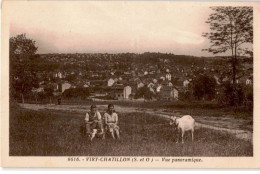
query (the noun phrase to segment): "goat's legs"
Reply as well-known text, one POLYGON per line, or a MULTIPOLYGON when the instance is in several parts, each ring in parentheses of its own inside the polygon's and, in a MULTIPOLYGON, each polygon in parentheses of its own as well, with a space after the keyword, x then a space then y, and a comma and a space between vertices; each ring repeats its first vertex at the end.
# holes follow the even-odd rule
POLYGON ((177 142, 178 144, 179 138, 179 132, 177 132, 176 144, 177 142))
POLYGON ((184 142, 183 137, 184 139, 184 133, 186 132, 182 131, 182 145, 184 142))
POLYGON ((193 132, 194 134, 194 129, 191 130, 192 142, 194 141, 194 136, 193 132))

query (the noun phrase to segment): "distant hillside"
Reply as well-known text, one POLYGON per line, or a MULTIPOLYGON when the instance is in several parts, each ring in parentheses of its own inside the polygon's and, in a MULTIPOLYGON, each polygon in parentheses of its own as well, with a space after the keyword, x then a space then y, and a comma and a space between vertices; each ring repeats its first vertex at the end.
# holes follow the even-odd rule
MULTIPOLYGON (((149 68, 148 67, 156 66, 155 70, 156 69, 171 69, 179 67, 187 67, 196 66, 200 67, 215 66, 222 66, 226 65, 230 60, 228 56, 201 57, 192 56, 186 55, 178 55, 167 53, 162 53, 146 52, 141 54, 129 53, 110 54, 106 53, 88 53, 60 54, 37 54, 38 66, 39 70, 46 70, 53 71, 57 69, 70 70, 76 69, 80 70, 89 71, 97 71, 101 69, 105 70, 114 69, 129 70, 149 68)), ((247 64, 252 64, 252 59, 245 56, 239 57, 239 61, 249 63, 247 64)))

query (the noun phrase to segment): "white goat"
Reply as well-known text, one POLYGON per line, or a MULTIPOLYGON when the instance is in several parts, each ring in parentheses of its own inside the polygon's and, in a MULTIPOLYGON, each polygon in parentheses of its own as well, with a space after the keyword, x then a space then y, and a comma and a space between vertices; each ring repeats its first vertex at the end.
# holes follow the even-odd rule
POLYGON ((170 125, 173 125, 177 130, 177 139, 176 143, 178 143, 180 133, 181 133, 182 139, 182 143, 184 143, 184 142, 183 138, 186 131, 191 131, 192 139, 192 143, 193 141, 193 136, 195 124, 195 120, 189 115, 185 115, 180 118, 174 117, 176 116, 171 116, 170 119, 170 125))

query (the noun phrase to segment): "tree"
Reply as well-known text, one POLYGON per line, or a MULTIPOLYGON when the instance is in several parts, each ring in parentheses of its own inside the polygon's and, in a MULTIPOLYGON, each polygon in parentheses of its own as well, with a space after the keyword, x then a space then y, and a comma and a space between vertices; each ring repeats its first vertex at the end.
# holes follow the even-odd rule
POLYGON ((11 97, 18 93, 21 95, 22 102, 24 103, 24 95, 30 91, 33 87, 38 87, 38 84, 36 74, 36 70, 33 63, 37 49, 35 45, 35 41, 32 40, 27 38, 25 34, 21 34, 16 36, 9 39, 9 45, 10 67, 10 91, 11 97))
POLYGON ((208 99, 210 100, 214 98, 216 91, 216 80, 213 78, 206 75, 199 75, 194 81, 193 79, 192 85, 192 89, 194 97, 195 97, 199 100, 201 100, 203 98, 208 99))
POLYGON ((253 100, 253 98, 250 98, 250 92, 252 96, 253 95, 253 91, 252 87, 251 90, 245 86, 241 84, 234 85, 229 82, 225 82, 221 87, 220 89, 220 93, 218 97, 218 100, 219 104, 223 105, 232 106, 241 106, 241 105, 246 103, 248 99, 251 103, 253 100), (248 94, 248 96, 245 95, 248 94))
POLYGON ((238 51, 243 52, 246 54, 252 55, 252 51, 247 48, 243 48, 242 45, 246 45, 246 43, 253 44, 253 7, 210 7, 214 12, 211 14, 206 22, 210 25, 210 33, 203 33, 202 36, 207 38, 210 40, 211 46, 207 49, 202 50, 210 52, 214 54, 223 53, 227 51, 231 51, 232 76, 232 81, 235 85, 236 75, 236 70, 238 51))
POLYGON ((44 92, 45 96, 49 97, 50 101, 50 105, 52 102, 52 100, 54 89, 52 85, 48 85, 44 88, 44 92))
POLYGON ((142 97, 147 100, 151 100, 154 96, 154 93, 150 91, 148 87, 146 86, 139 88, 136 93, 135 98, 142 98, 142 97))
POLYGON ((71 99, 72 98, 79 98, 79 97, 83 100, 87 98, 88 96, 89 98, 90 93, 88 88, 84 88, 80 87, 82 88, 73 88, 67 89, 63 92, 62 96, 65 98, 71 99))
POLYGON ((35 45, 35 41, 30 39, 26 38, 26 34, 22 34, 14 37, 11 37, 9 41, 10 45, 9 44, 10 48, 9 50, 10 54, 10 58, 12 59, 16 58, 20 58, 20 61, 24 61, 26 58, 30 58, 30 56, 35 55, 36 51, 37 51, 37 47, 35 45))
POLYGON ((65 80, 67 80, 71 83, 75 81, 76 81, 77 77, 77 75, 75 74, 70 74, 66 76, 65 80))

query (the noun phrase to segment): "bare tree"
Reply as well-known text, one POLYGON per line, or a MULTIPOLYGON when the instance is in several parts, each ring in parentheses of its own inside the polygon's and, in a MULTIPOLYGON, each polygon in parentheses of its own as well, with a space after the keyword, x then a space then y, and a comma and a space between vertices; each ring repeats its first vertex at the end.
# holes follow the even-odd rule
POLYGON ((210 40, 211 46, 207 49, 202 50, 205 51, 211 52, 214 54, 223 53, 229 50, 231 51, 232 73, 232 81, 235 85, 236 75, 236 71, 237 59, 238 51, 242 51, 246 54, 252 55, 252 51, 247 48, 243 48, 242 45, 247 43, 252 44, 253 42, 253 7, 210 7, 213 11, 206 22, 210 25, 210 33, 203 33, 202 35, 210 40))

